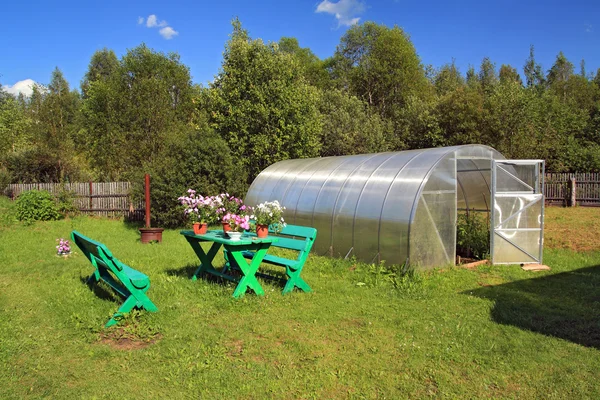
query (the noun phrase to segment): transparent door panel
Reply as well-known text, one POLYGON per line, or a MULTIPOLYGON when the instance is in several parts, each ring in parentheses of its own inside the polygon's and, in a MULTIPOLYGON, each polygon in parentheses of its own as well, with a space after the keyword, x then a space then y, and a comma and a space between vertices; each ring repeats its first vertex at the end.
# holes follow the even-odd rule
POLYGON ((540 236, 539 231, 501 230, 503 231, 496 231, 494 241, 495 251, 494 264, 517 263, 539 263, 540 261, 538 256, 540 244, 540 236))
POLYGON ((500 229, 539 228, 541 223, 542 205, 541 198, 537 195, 528 195, 530 196, 506 197, 501 197, 496 199, 496 211, 494 214, 494 225, 500 229))
POLYGON ((544 211, 543 198, 543 160, 504 160, 493 162, 493 196, 491 245, 492 263, 497 264, 526 263, 541 263, 543 247, 543 215, 544 211))

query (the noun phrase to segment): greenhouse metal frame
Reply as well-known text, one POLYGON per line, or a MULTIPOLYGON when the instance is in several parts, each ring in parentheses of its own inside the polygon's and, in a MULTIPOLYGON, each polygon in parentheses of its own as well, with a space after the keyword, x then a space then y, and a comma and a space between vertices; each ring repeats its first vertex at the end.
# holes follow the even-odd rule
POLYGON ((354 256, 361 261, 404 265, 413 268, 426 269, 455 263, 456 250, 456 224, 458 211, 491 213, 491 243, 501 249, 489 249, 495 263, 541 263, 543 216, 543 160, 508 160, 493 148, 481 145, 457 146, 394 152, 318 158, 285 160, 271 165, 259 174, 250 187, 244 202, 252 206, 264 201, 277 200, 286 207, 285 218, 289 224, 313 226, 319 231, 313 248, 317 253, 341 257, 354 256), (513 217, 502 221, 493 220, 509 214, 513 217), (497 191, 494 185, 499 183, 502 187, 497 191), (501 258, 509 251, 510 257, 501 258))

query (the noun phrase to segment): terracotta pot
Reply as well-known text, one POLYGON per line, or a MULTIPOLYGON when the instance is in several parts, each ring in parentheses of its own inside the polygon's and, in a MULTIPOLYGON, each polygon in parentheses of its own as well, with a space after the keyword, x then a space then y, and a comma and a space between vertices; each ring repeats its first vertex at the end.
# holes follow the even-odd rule
POLYGON ((207 233, 208 227, 207 223, 194 222, 193 225, 194 234, 198 235, 205 234, 207 233))
POLYGON ((222 222, 223 230, 224 232, 228 232, 231 231, 231 228, 229 223, 227 222, 222 222))
POLYGON ((162 242, 162 233, 164 229, 162 228, 140 228, 139 230, 141 234, 141 242, 144 243, 149 243, 153 241, 162 242))
POLYGON ((256 231, 257 237, 262 238, 266 238, 268 235, 268 225, 261 224, 257 224, 256 229, 256 231))

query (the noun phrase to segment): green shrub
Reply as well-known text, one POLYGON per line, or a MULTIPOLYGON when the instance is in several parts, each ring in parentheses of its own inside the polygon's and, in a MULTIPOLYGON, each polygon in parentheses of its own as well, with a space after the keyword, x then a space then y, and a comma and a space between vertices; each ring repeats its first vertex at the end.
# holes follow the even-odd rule
POLYGON ((186 222, 184 218, 183 208, 178 201, 178 197, 183 195, 190 188, 197 189, 202 195, 213 195, 226 192, 239 197, 246 189, 246 173, 234 159, 229 148, 224 140, 209 130, 204 131, 188 131, 179 136, 174 134, 165 145, 165 151, 151 163, 129 178, 134 184, 134 198, 143 200, 144 186, 143 172, 151 174, 151 210, 152 226, 156 227, 171 228, 184 226, 186 222))
POLYGON ((18 220, 30 223, 34 221, 46 221, 59 219, 61 215, 54 197, 47 191, 30 190, 19 195, 15 203, 16 209, 16 215, 18 220))
POLYGON ((57 208, 60 214, 64 216, 75 215, 79 214, 79 209, 75 204, 76 196, 76 192, 68 190, 63 186, 55 196, 56 204, 57 202, 57 208))
POLYGON ((471 211, 466 213, 460 213, 457 217, 457 227, 456 231, 457 237, 457 255, 465 257, 472 257, 478 259, 485 259, 489 255, 490 243, 489 223, 486 214, 471 211))

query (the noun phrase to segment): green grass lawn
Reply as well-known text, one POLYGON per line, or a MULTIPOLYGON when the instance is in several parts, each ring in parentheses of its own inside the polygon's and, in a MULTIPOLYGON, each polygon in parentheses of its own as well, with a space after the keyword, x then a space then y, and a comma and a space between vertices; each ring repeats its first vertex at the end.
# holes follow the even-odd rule
POLYGON ((41 398, 63 399, 84 398, 245 398, 334 399, 345 398, 534 398, 599 399, 600 391, 600 251, 578 253, 565 249, 546 249, 544 262, 553 268, 548 272, 524 272, 517 266, 483 266, 476 270, 453 268, 393 280, 375 267, 311 255, 302 275, 315 292, 280 295, 281 285, 262 280, 265 298, 249 294, 239 300, 232 299, 233 284, 189 278, 198 261, 190 246, 176 230, 164 232, 162 244, 141 245, 136 228, 118 221, 83 217, 26 226, 10 222, 5 202, 0 202, 0 399, 41 398), (148 294, 160 311, 129 316, 119 328, 103 329, 104 324, 121 303, 103 286, 92 292, 83 282, 93 268, 76 247, 74 255, 61 259, 54 254, 55 239, 67 236, 74 229, 106 244, 120 260, 150 276, 152 284, 148 294))

